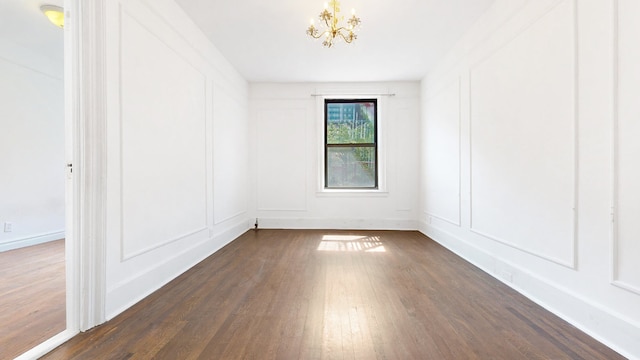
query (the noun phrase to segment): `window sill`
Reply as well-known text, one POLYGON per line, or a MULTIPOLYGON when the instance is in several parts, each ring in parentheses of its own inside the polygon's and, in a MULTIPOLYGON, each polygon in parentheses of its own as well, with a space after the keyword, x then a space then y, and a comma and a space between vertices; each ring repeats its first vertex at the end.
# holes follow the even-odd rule
POLYGON ((322 189, 324 190, 317 191, 316 194, 317 197, 388 197, 389 193, 387 191, 376 189, 364 189, 360 190, 356 189, 322 189))

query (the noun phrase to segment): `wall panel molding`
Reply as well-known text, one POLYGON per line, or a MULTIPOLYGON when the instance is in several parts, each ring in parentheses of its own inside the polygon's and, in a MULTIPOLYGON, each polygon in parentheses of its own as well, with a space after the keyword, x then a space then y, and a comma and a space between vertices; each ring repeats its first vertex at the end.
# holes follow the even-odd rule
POLYGON ((158 273, 164 272, 168 269, 175 269, 177 274, 181 274, 196 264, 217 251, 247 231, 247 226, 243 220, 222 232, 216 234, 211 238, 201 239, 195 242, 186 244, 184 249, 180 249, 169 257, 158 259, 152 266, 140 269, 126 278, 110 286, 107 290, 110 300, 106 310, 106 319, 110 320, 128 308, 132 306, 172 280, 171 278, 158 277, 158 273), (136 294, 132 299, 131 294, 136 294))
POLYGON ((613 51, 614 95, 613 120, 611 129, 612 157, 611 222, 611 249, 610 264, 611 284, 627 291, 640 295, 640 277, 628 279, 624 275, 629 275, 629 271, 625 271, 620 265, 626 263, 637 264, 637 258, 640 253, 640 246, 633 247, 639 235, 637 226, 634 233, 627 234, 621 224, 637 222, 637 218, 632 215, 626 215, 625 210, 629 210, 629 202, 636 203, 640 200, 640 193, 622 194, 623 190, 632 188, 627 182, 627 178, 622 176, 622 172, 637 166, 637 159, 640 155, 640 150, 623 146, 628 143, 637 141, 637 137, 640 133, 640 128, 634 128, 630 125, 637 121, 637 115, 640 108, 634 102, 638 95, 638 85, 637 81, 640 77, 640 66, 637 61, 640 55, 640 48, 635 41, 626 39, 625 35, 629 33, 634 40, 638 27, 630 18, 640 21, 640 6, 627 0, 614 0, 613 39, 614 47, 613 51), (634 161, 625 161, 622 155, 636 154, 634 161), (633 88, 629 89, 629 83, 634 84, 633 88), (638 49, 631 49, 632 44, 638 49), (635 25, 633 29, 626 28, 635 25), (629 136, 635 139, 629 141, 629 136), (621 186, 623 182, 628 186, 621 186))
MULTIPOLYGON (((469 115, 470 132, 469 141, 470 207, 470 231, 481 236, 557 264, 573 269, 577 268, 577 236, 578 150, 578 54, 577 50, 578 42, 578 27, 576 7, 576 0, 557 1, 531 23, 524 27, 514 36, 500 46, 494 49, 470 68, 470 90, 469 115), (565 23, 570 23, 571 29, 570 43, 565 47, 571 49, 572 82, 566 86, 571 88, 571 143, 570 149, 571 183, 571 198, 569 206, 563 214, 572 223, 562 225, 571 231, 563 241, 571 242, 566 245, 571 254, 558 256, 542 251, 545 247, 539 244, 533 247, 513 239, 513 233, 509 239, 494 233, 479 226, 476 212, 477 196, 477 182, 478 174, 474 171, 474 167, 481 155, 476 153, 477 128, 474 132, 474 112, 478 108, 477 99, 474 95, 474 84, 480 76, 484 66, 494 61, 499 61, 498 56, 516 46, 521 39, 541 41, 532 35, 534 31, 543 31, 551 25, 560 27, 565 23), (543 25, 539 24, 552 19, 557 22, 543 25), (566 16, 557 12, 566 11, 566 16), (561 8, 565 4, 569 9, 561 8)), ((509 86, 509 81, 513 81, 505 70, 501 77, 496 77, 493 87, 509 86)), ((517 143, 517 139, 503 139, 502 143, 493 146, 507 146, 501 153, 513 151, 515 145, 508 143, 512 141, 517 143)), ((534 220, 529 216, 522 216, 520 220, 525 219, 532 224, 539 220, 534 220)), ((514 207, 516 202, 526 200, 504 199, 502 201, 510 201, 514 207)), ((511 224, 508 219, 504 219, 507 225, 520 227, 517 223, 511 224)), ((564 110, 568 111, 570 104, 563 104, 564 110)), ((528 149, 519 149, 524 155, 528 149)), ((535 92, 535 96, 546 94, 535 92)), ((545 227, 541 222, 535 225, 545 227)), ((510 102, 505 98, 504 103, 510 102)), ((522 203, 525 208, 527 203, 522 203)), ((554 40, 558 39, 554 34, 554 40)), ((536 71, 532 69, 527 71, 536 71)))
POLYGON ((257 109, 256 139, 257 147, 255 157, 257 161, 257 211, 307 211, 309 183, 307 174, 308 152, 306 146, 308 142, 308 121, 307 116, 308 110, 304 107, 288 106, 277 104, 271 104, 272 106, 257 109), (278 137, 268 138, 271 133, 280 131, 285 128, 289 131, 302 137, 290 138, 285 144, 278 137), (269 169, 261 168, 265 164, 269 164, 269 169), (284 160, 288 160, 291 164, 286 164, 284 160), (282 148, 273 149, 275 147, 282 146, 282 148), (280 155, 274 157, 274 152, 280 155), (285 169, 289 165, 293 166, 285 169), (296 170, 293 174, 291 170, 296 170))
POLYGON ((209 127, 207 77, 188 58, 175 47, 185 44, 171 44, 156 32, 164 33, 174 31, 163 24, 153 24, 154 18, 137 8, 120 6, 119 13, 119 106, 120 226, 120 260, 125 261, 175 242, 192 237, 209 237, 209 191, 210 175, 208 151, 210 139, 206 134, 209 127), (195 110, 179 114, 160 114, 152 108, 141 109, 126 103, 126 91, 132 91, 138 95, 136 89, 142 85, 123 75, 124 70, 144 76, 137 68, 145 65, 143 61, 153 61, 149 56, 127 55, 133 48, 125 49, 125 39, 133 38, 137 31, 137 36, 145 38, 149 50, 164 52, 163 59, 177 69, 162 68, 168 72, 180 72, 180 77, 161 76, 157 78, 148 73, 146 80, 162 81, 164 86, 173 81, 165 91, 153 86, 147 91, 150 103, 162 102, 166 97, 183 101, 185 106, 195 110), (149 219, 138 210, 133 210, 127 206, 140 202, 127 196, 144 197, 146 202, 153 197, 168 209, 176 209, 171 219, 149 219), (165 145, 170 143, 179 148, 185 143, 194 144, 199 153, 190 152, 179 159, 169 156, 161 148, 173 150, 165 145), (186 203, 182 200, 186 194, 180 195, 165 190, 177 185, 187 186, 191 192, 201 193, 197 201, 186 203), (156 187, 129 183, 143 176, 154 176, 147 180, 156 187), (191 214, 187 225, 180 225, 185 219, 179 217, 180 210, 191 214), (181 100, 174 96, 179 86, 184 96, 181 100), (135 177, 129 178, 130 171, 138 171, 135 177), (184 116, 184 122, 177 122, 178 116, 184 116), (171 125, 171 130, 157 129, 171 125), (146 173, 138 172, 143 167, 146 173), (167 230, 158 230, 163 225, 167 230), (136 228, 147 224, 144 229, 136 228), (126 84, 125 78, 131 82, 126 84))
MULTIPOLYGON (((245 95, 246 87, 237 85, 244 82, 245 80, 232 65, 230 65, 218 50, 201 31, 182 10, 178 4, 169 4, 175 8, 169 9, 170 17, 163 15, 164 11, 151 5, 152 1, 128 0, 119 0, 121 5, 140 13, 153 14, 162 24, 162 26, 170 30, 170 36, 174 41, 178 41, 188 47, 189 52, 193 52, 202 68, 211 69, 215 71, 215 76, 218 81, 223 80, 225 87, 229 89, 233 89, 232 93, 237 99, 241 99, 245 95), (186 18, 189 19, 190 25, 195 25, 189 29, 185 26, 181 27, 176 27, 176 23, 185 23, 178 21, 186 18), (208 46, 195 46, 196 43, 202 44, 202 39, 206 42, 208 46), (189 37, 194 35, 197 39, 189 37)), ((160 6, 166 6, 167 4, 163 4, 160 6)), ((170 2, 162 1, 166 3, 170 2)))
MULTIPOLYGON (((396 127, 390 127, 393 131, 392 137, 393 147, 391 153, 394 157, 395 164, 390 164, 390 166, 395 166, 395 187, 399 188, 405 186, 417 189, 418 185, 417 181, 414 186, 412 182, 417 179, 410 177, 412 164, 407 161, 407 154, 420 153, 420 147, 416 145, 418 143, 409 140, 405 134, 410 134, 413 128, 409 120, 416 117, 413 107, 402 104, 402 106, 394 106, 392 112, 397 120, 396 127)), ((416 205, 414 201, 415 195, 405 191, 403 192, 398 192, 398 196, 395 203, 395 210, 401 212, 406 212, 413 211, 416 205)))
MULTIPOLYGON (((427 101, 427 106, 431 106, 435 101, 444 96, 448 95, 447 91, 453 91, 456 99, 457 111, 456 117, 457 135, 457 148, 458 154, 457 159, 457 176, 455 180, 457 183, 457 191, 456 208, 457 214, 452 218, 446 215, 438 213, 437 209, 433 210, 428 208, 428 199, 425 199, 427 207, 426 212, 427 216, 435 218, 458 227, 462 226, 461 225, 462 204, 461 199, 462 173, 461 169, 462 167, 462 106, 461 92, 462 88, 461 84, 462 78, 459 76, 435 92, 427 101)), ((427 186, 426 192, 429 193, 428 185, 427 186)), ((423 121, 428 122, 429 118, 423 121)))
POLYGON ((249 144, 249 128, 247 124, 239 119, 244 119, 249 110, 218 84, 214 82, 213 99, 213 177, 212 181, 214 198, 214 225, 218 225, 226 222, 248 213, 249 204, 248 195, 249 182, 248 177, 248 160, 250 155, 249 144))
POLYGON ((538 275, 534 272, 518 263, 509 261, 483 249, 473 242, 423 222, 418 224, 421 233, 428 237, 500 281, 589 335, 628 358, 633 358, 633 353, 626 351, 637 347, 637 338, 638 324, 623 315, 568 289, 549 279, 538 275))

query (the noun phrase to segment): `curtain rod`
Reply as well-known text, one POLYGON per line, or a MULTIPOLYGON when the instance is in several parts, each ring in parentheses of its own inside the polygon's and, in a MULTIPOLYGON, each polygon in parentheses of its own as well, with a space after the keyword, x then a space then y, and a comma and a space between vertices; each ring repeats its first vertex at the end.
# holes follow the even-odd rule
POLYGON ((357 97, 366 96, 386 96, 393 97, 397 95, 394 93, 372 93, 344 94, 334 94, 336 93, 330 94, 317 93, 313 93, 309 95, 313 97, 324 96, 342 96, 340 97, 347 96, 359 96, 357 97))

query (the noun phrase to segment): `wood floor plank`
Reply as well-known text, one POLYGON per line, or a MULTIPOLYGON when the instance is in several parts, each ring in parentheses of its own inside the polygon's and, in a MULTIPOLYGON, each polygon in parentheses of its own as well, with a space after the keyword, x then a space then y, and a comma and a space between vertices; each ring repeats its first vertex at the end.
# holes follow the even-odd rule
POLYGON ((116 318, 97 328, 77 336, 47 355, 45 359, 417 359, 624 359, 619 355, 450 252, 418 232, 287 230, 260 230, 248 232, 116 318))
POLYGON ((0 359, 11 359, 17 356, 59 333, 66 329, 66 292, 64 239, 37 245, 8 251, 0 253, 0 359))

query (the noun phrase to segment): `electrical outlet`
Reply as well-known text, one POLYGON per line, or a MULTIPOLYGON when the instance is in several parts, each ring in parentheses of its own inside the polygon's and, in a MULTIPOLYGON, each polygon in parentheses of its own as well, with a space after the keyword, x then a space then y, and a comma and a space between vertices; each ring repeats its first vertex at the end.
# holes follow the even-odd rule
POLYGON ((10 222, 5 222, 4 225, 4 232, 12 232, 12 223, 10 222))

